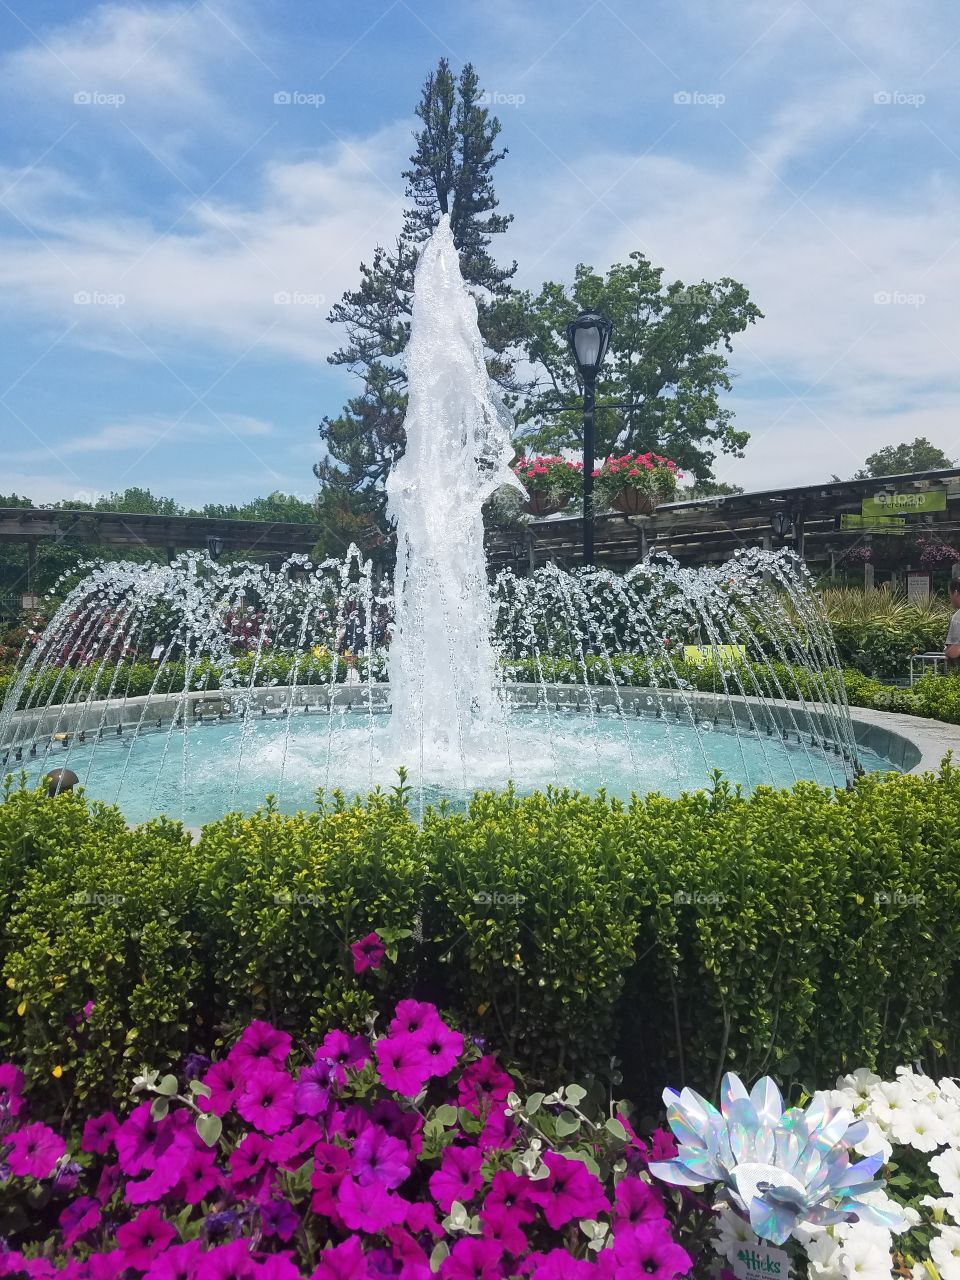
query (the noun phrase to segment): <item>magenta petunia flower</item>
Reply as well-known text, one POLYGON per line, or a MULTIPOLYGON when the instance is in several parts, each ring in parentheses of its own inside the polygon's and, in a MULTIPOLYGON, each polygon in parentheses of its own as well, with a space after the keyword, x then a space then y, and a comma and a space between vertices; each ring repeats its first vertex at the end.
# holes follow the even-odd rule
POLYGON ((20 1117, 26 1112, 27 1104, 22 1095, 25 1083, 24 1074, 12 1063, 2 1063, 0 1067, 0 1120, 13 1119, 20 1117))
POLYGON ((374 1233, 390 1225, 397 1225, 403 1221, 405 1214, 404 1201, 375 1181, 363 1186, 351 1177, 346 1177, 341 1181, 336 1194, 336 1202, 339 1213, 347 1227, 352 1230, 361 1230, 374 1233))
POLYGON ((554 1152, 546 1152, 543 1161, 551 1175, 546 1179, 530 1183, 530 1197, 540 1204, 547 1222, 552 1228, 557 1229, 574 1219, 595 1218, 610 1208, 599 1178, 590 1172, 583 1163, 554 1152))
POLYGON ((484 1206, 480 1214, 483 1225, 482 1237, 501 1246, 504 1251, 519 1257, 526 1254, 529 1244, 523 1229, 524 1222, 531 1221, 534 1215, 529 1211, 516 1208, 508 1208, 502 1205, 484 1206))
POLYGON ((375 931, 353 944, 349 947, 353 956, 355 973, 359 974, 369 968, 379 969, 385 956, 385 946, 375 931))
POLYGON ((408 1149, 401 1141, 388 1135, 380 1126, 372 1124, 366 1127, 353 1144, 350 1167, 352 1175, 363 1186, 375 1181, 388 1190, 396 1189, 410 1174, 410 1163, 408 1149))
POLYGON ((301 1069, 298 1076, 295 1094, 294 1105, 298 1114, 313 1117, 323 1114, 327 1109, 331 1100, 331 1086, 336 1082, 337 1069, 333 1063, 325 1060, 318 1060, 301 1069))
POLYGON ((429 1184, 430 1192, 442 1210, 448 1214, 455 1199, 465 1204, 479 1191, 483 1181, 481 1171, 483 1157, 478 1148, 449 1146, 442 1153, 440 1169, 430 1175, 429 1184))
POLYGON ((352 1237, 339 1245, 324 1250, 319 1266, 311 1274, 310 1280, 366 1280, 369 1274, 362 1246, 356 1237, 352 1237))
POLYGON ((276 1134, 289 1127, 293 1123, 295 1087, 293 1080, 285 1073, 269 1065, 260 1065, 251 1076, 236 1101, 236 1108, 241 1117, 263 1133, 276 1134))
POLYGON ((390 1136, 398 1139, 406 1144, 414 1156, 419 1155, 423 1145, 422 1132, 425 1120, 417 1111, 403 1111, 393 1098, 382 1098, 375 1102, 369 1112, 370 1121, 383 1127, 390 1136))
POLYGON ((564 1248, 555 1248, 547 1253, 526 1259, 534 1264, 530 1273, 531 1280, 597 1280, 599 1268, 596 1264, 585 1259, 577 1259, 564 1248))
POLYGON ((285 1241, 289 1241, 301 1223, 301 1218, 289 1201, 283 1198, 263 1201, 259 1206, 262 1231, 265 1236, 275 1236, 285 1241))
POLYGON ((369 1041, 362 1035, 349 1035, 337 1029, 327 1034, 315 1053, 316 1060, 332 1064, 334 1069, 333 1078, 339 1086, 346 1082, 346 1068, 360 1069, 370 1057, 369 1041))
POLYGON ((389 1024, 388 1031, 391 1036, 406 1034, 414 1035, 436 1022, 440 1021, 439 1013, 433 1004, 405 998, 397 1003, 394 1016, 389 1024))
POLYGON ((154 1259, 142 1280, 196 1280, 201 1274, 202 1259, 206 1252, 198 1241, 191 1241, 183 1244, 172 1245, 154 1259))
POLYGON ((396 1038, 385 1037, 376 1041, 374 1047, 381 1081, 388 1088, 409 1097, 416 1096, 423 1087, 430 1074, 431 1064, 425 1049, 414 1036, 401 1036, 396 1038))
POLYGON ((228 1057, 212 1065, 204 1077, 203 1082, 211 1090, 209 1098, 197 1100, 199 1106, 222 1116, 234 1106, 237 1096, 244 1084, 244 1077, 241 1068, 237 1062, 228 1057))
POLYGON ((251 1280, 258 1275, 258 1265, 250 1254, 250 1241, 246 1239, 239 1239, 207 1251, 203 1256, 201 1269, 198 1273, 205 1280, 251 1280))
POLYGON ((467 1237, 457 1242, 453 1247, 448 1257, 442 1262, 439 1273, 442 1280, 501 1280, 502 1272, 499 1264, 502 1253, 501 1247, 495 1243, 471 1237, 467 1237))
POLYGON ((693 1261, 687 1252, 674 1241, 664 1222, 660 1224, 645 1223, 617 1236, 612 1254, 615 1280, 633 1280, 639 1275, 652 1277, 652 1280, 673 1280, 680 1275, 685 1275, 692 1269, 693 1261))
POLYGON ((445 1234, 432 1205, 425 1201, 406 1203, 404 1226, 412 1233, 418 1235, 428 1232, 439 1240, 445 1234))
POLYGON ((162 1133, 161 1123, 151 1117, 151 1102, 145 1100, 135 1108, 115 1133, 114 1141, 121 1170, 131 1177, 153 1168, 162 1133))
POLYGON ((289 1054, 292 1042, 291 1036, 286 1032, 280 1031, 265 1021, 255 1020, 248 1025, 228 1055, 231 1060, 240 1067, 241 1072, 263 1066, 283 1067, 289 1054))
POLYGON ((483 1129, 477 1140, 478 1145, 484 1153, 494 1150, 508 1151, 513 1145, 516 1136, 517 1126, 506 1107, 499 1103, 493 1105, 488 1115, 483 1129))
POLYGON ((117 1229, 116 1238, 125 1266, 145 1270, 154 1258, 164 1250, 176 1234, 174 1227, 166 1221, 155 1207, 150 1207, 140 1212, 133 1220, 117 1229))
POLYGON ((39 1179, 50 1177, 60 1158, 66 1153, 66 1145, 63 1139, 44 1124, 37 1122, 26 1126, 11 1135, 12 1148, 6 1158, 10 1172, 19 1177, 28 1176, 39 1179))
POLYGON ((302 1280, 302 1273, 289 1252, 270 1254, 260 1260, 257 1275, 257 1280, 302 1280))
POLYGON ((273 1144, 270 1140, 258 1133, 252 1132, 245 1135, 240 1143, 231 1154, 229 1159, 231 1182, 235 1184, 249 1183, 262 1171, 268 1158, 272 1155, 273 1144))
POLYGON ((269 1158, 272 1163, 288 1171, 293 1171, 302 1165, 308 1151, 324 1138, 325 1134, 324 1128, 311 1118, 302 1121, 291 1129, 273 1138, 269 1145, 269 1158))
POLYGON ((513 1081, 499 1066, 493 1055, 486 1055, 465 1068, 458 1082, 458 1105, 479 1116, 481 1112, 481 1105, 488 1106, 493 1102, 504 1101, 513 1087, 513 1081))
POLYGON ((615 1235, 623 1231, 644 1223, 664 1223, 664 1212, 662 1195, 657 1189, 639 1177, 627 1177, 622 1179, 616 1187, 613 1231, 615 1235))
POLYGON ((159 1141, 153 1169, 143 1178, 137 1181, 128 1180, 125 1190, 125 1198, 129 1204, 137 1205, 156 1202, 175 1187, 180 1178, 183 1164, 192 1147, 181 1133, 174 1141, 165 1144, 161 1152, 159 1141))
POLYGON ((216 1166, 217 1150, 204 1147, 191 1149, 186 1152, 180 1163, 180 1177, 176 1187, 175 1196, 189 1204, 198 1204, 223 1186, 223 1180, 216 1166))
POLYGON ((98 1202, 90 1197, 82 1196, 62 1210, 58 1219, 63 1235, 64 1244, 69 1247, 99 1224, 102 1211, 98 1202))
POLYGON ((311 1177, 311 1185, 315 1191, 310 1205, 314 1212, 326 1216, 331 1216, 337 1212, 336 1195, 341 1183, 349 1174, 350 1157, 346 1149, 331 1143, 320 1142, 314 1149, 314 1165, 311 1177))
POLYGON ((417 1032, 413 1033, 414 1037, 425 1049, 431 1062, 431 1076, 441 1076, 448 1074, 456 1065, 463 1051, 464 1041, 461 1034, 452 1030, 438 1018, 435 1022, 417 1032))
POLYGON ((112 1112, 106 1112, 86 1120, 83 1130, 81 1141, 81 1149, 92 1154, 105 1155, 112 1145, 114 1136, 119 1126, 117 1119, 112 1112))

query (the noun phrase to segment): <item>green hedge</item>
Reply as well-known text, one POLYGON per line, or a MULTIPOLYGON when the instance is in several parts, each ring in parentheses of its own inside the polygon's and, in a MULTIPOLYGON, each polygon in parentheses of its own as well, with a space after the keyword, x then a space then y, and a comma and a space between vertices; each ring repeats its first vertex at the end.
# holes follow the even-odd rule
POLYGON ((215 1049, 251 1016, 266 1016, 311 1039, 333 1022, 358 1024, 402 994, 434 999, 534 1077, 606 1069, 616 1054, 632 1096, 652 1102, 667 1081, 713 1089, 723 1067, 812 1082, 864 1064, 886 1071, 915 1058, 955 1071, 959 1065, 960 860, 957 856, 960 773, 945 763, 937 776, 862 778, 849 793, 808 784, 742 795, 724 785, 673 800, 651 794, 627 804, 560 791, 521 799, 510 791, 477 795, 468 814, 433 813, 417 828, 398 793, 371 796, 363 805, 330 800, 314 811, 288 818, 267 808, 249 817, 231 815, 207 827, 194 845, 176 824, 162 819, 129 833, 116 810, 77 797, 13 791, 0 807, 0 941, 5 983, 0 990, 0 1049, 45 1079, 62 1067, 64 1092, 89 1107, 127 1086, 128 1072, 143 1060, 168 1063, 186 1051, 215 1049), (396 938, 397 963, 356 976, 348 945, 376 927, 396 938), (71 1027, 88 1000, 91 1018, 71 1027))

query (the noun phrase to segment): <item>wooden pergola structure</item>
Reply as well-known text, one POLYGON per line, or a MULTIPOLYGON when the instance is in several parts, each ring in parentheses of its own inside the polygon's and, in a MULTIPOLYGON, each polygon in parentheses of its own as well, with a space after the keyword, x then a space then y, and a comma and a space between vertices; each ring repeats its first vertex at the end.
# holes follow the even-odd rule
POLYGON ((25 589, 27 596, 35 589, 37 550, 42 541, 79 540, 124 551, 135 548, 158 551, 169 559, 184 550, 208 551, 217 555, 225 551, 237 551, 260 556, 268 560, 280 560, 293 553, 310 554, 321 534, 321 525, 187 516, 142 515, 126 513, 32 508, 0 508, 0 546, 5 542, 24 542, 29 550, 25 589))
MULTIPOLYGON (((845 550, 889 533, 880 524, 843 527, 861 520, 863 501, 881 495, 910 495, 943 494, 943 510, 928 513, 897 509, 903 532, 931 532, 947 541, 960 534, 960 467, 864 480, 832 481, 825 484, 792 487, 660 505, 649 515, 604 514, 596 518, 595 548, 597 564, 626 569, 654 549, 666 551, 683 563, 706 563, 726 560, 743 548, 792 546, 808 563, 832 567, 845 550), (790 531, 780 538, 774 528, 778 516, 785 516, 790 531)), ((551 561, 568 568, 581 563, 581 517, 558 515, 532 521, 517 530, 492 530, 488 536, 488 557, 493 567, 527 570, 551 561)))

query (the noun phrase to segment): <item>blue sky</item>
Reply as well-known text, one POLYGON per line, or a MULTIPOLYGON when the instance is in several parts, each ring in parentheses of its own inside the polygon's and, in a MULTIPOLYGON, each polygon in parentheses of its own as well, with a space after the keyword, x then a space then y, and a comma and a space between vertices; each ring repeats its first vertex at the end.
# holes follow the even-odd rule
POLYGON ((603 268, 637 248, 687 283, 729 275, 745 281, 767 318, 735 343, 732 409, 753 438, 743 460, 720 460, 716 474, 750 487, 850 474, 874 448, 922 433, 960 457, 960 191, 960 22, 947 0, 735 0, 665 0, 661 3, 488 0, 481 6, 382 0, 343 5, 235 0, 97 4, 76 0, 0 0, 0 493, 14 489, 40 500, 82 497, 139 483, 189 504, 243 499, 278 488, 312 497, 318 421, 351 394, 351 378, 324 362, 340 338, 324 317, 376 246, 398 231, 414 107, 424 75, 440 56, 473 61, 496 105, 510 153, 498 171, 502 208, 517 215, 498 256, 519 261, 519 284, 570 278, 578 260, 603 268))

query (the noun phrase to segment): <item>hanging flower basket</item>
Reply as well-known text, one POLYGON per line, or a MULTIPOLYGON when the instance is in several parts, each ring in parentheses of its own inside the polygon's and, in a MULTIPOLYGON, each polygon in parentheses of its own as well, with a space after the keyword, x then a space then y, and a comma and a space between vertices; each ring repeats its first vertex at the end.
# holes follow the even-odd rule
POLYGON ((574 463, 559 457, 538 457, 523 457, 511 468, 528 493, 527 511, 535 517, 543 517, 562 510, 579 490, 582 484, 582 464, 574 463))
POLYGON ((559 500, 547 491, 531 491, 529 497, 526 508, 529 513, 536 517, 543 517, 561 510, 565 504, 564 500, 559 500))
POLYGON ((649 514, 658 505, 675 497, 678 480, 683 477, 675 462, 660 455, 649 452, 644 454, 615 456, 609 456, 595 472, 598 503, 630 515, 649 514))
POLYGON ((658 500, 651 495, 634 488, 626 488, 611 498, 611 503, 614 509, 628 515, 650 514, 655 508, 658 500))

